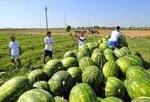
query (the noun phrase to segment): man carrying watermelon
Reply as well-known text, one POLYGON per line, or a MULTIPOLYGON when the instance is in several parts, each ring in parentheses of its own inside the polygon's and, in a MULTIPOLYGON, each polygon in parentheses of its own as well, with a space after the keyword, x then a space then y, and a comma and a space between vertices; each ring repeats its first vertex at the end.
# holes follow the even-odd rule
POLYGON ((75 34, 75 36, 76 38, 73 37, 72 33, 69 34, 71 35, 72 39, 75 41, 78 40, 78 46, 79 46, 79 48, 86 44, 86 37, 84 37, 84 32, 82 31, 79 34, 75 34), (77 38, 77 39, 76 39, 77 38))
POLYGON ((48 30, 47 35, 44 39, 45 49, 44 48, 45 53, 44 51, 44 56, 43 63, 45 64, 47 62, 45 61, 47 56, 49 56, 52 60, 52 46, 54 43, 54 41, 52 37, 51 36, 51 31, 49 31, 48 30))
POLYGON ((70 31, 71 31, 71 26, 69 25, 67 25, 65 29, 67 33, 68 31, 69 33, 69 34, 72 38, 74 41, 78 40, 78 44, 79 48, 84 45, 85 45, 86 41, 86 38, 84 36, 84 32, 83 31, 79 32, 79 36, 78 34, 75 34, 75 38, 76 37, 75 39, 70 31), (76 38, 77 38, 77 39, 76 40, 76 38))
POLYGON ((118 41, 121 37, 122 35, 120 31, 121 27, 120 29, 120 26, 116 26, 115 30, 111 32, 110 37, 108 40, 108 41, 107 45, 111 48, 118 47, 119 44, 118 41))
POLYGON ((11 41, 9 43, 9 48, 10 58, 13 64, 14 62, 15 66, 16 64, 15 60, 17 60, 18 64, 18 66, 21 66, 20 57, 19 59, 21 52, 21 48, 19 44, 15 39, 15 36, 11 36, 10 40, 11 38, 11 41))

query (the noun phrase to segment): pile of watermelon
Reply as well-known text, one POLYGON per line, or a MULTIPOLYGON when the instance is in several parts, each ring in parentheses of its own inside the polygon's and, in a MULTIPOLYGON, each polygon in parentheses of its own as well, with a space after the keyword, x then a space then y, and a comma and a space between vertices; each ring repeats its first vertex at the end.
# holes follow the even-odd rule
POLYGON ((143 59, 135 53, 131 52, 128 47, 127 41, 124 36, 119 42, 119 48, 108 48, 107 43, 109 36, 105 36, 96 42, 92 42, 88 43, 79 49, 80 50, 67 51, 61 59, 53 59, 46 63, 43 69, 36 69, 31 72, 26 76, 18 76, 11 79, 6 82, 0 86, 0 102, 150 102, 150 74, 148 70, 143 66, 143 59))

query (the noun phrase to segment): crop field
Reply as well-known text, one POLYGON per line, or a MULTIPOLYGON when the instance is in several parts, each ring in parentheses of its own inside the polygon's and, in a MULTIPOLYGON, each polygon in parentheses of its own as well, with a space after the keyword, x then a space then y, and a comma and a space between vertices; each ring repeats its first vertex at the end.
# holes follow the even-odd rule
MULTIPOLYGON (((22 30, 0 30, 0 72, 6 72, 5 74, 1 75, 0 76, 0 82, 4 82, 16 76, 23 75, 27 76, 30 72, 36 69, 43 69, 45 65, 41 62, 43 62, 44 45, 43 40, 45 36, 45 29, 40 30, 38 29, 26 29, 22 30), (22 53, 20 57, 21 59, 22 66, 18 67, 12 64, 10 60, 8 45, 10 41, 10 37, 15 34, 16 39, 19 43, 21 47, 22 51, 22 53)), ((128 46, 129 50, 133 53, 138 53, 138 54, 143 60, 145 69, 149 69, 150 67, 150 30, 121 30, 124 35, 128 44, 128 46)), ((78 46, 77 41, 73 41, 71 37, 67 34, 65 33, 64 29, 51 29, 52 33, 52 37, 54 38, 55 43, 53 46, 53 59, 57 59, 61 60, 64 58, 64 54, 68 51, 76 51, 78 50, 78 46)), ((112 30, 100 30, 100 34, 95 34, 91 35, 85 34, 87 40, 86 43, 97 42, 103 38, 104 36, 109 35, 112 30)), ((47 62, 50 60, 47 56, 47 62)))
MULTIPOLYGON (((43 54, 44 48, 43 39, 45 36, 45 31, 43 28, 42 30, 36 29, 27 29, 23 30, 1 30, 0 33, 0 71, 5 71, 7 72, 6 79, 8 79, 15 75, 26 74, 32 70, 38 68, 42 68, 43 66, 42 62, 43 60, 43 54), (17 69, 16 68, 10 61, 9 57, 9 53, 8 44, 10 40, 10 36, 11 36, 14 35, 16 36, 16 39, 19 43, 22 49, 21 61, 22 63, 23 68, 17 69), (29 34, 32 33, 34 34, 29 34)), ((143 58, 146 62, 150 63, 150 31, 148 30, 123 30, 122 32, 126 37, 130 50, 136 52, 140 53, 143 58)), ((53 47, 53 58, 60 59, 62 59, 64 54, 68 51, 71 50, 79 49, 78 48, 77 42, 72 40, 70 36, 66 33, 65 33, 64 29, 51 29, 52 33, 52 37, 53 37, 55 41, 55 45, 53 47)), ((99 35, 96 34, 92 35, 88 35, 86 34, 87 39, 87 43, 90 42, 97 42, 102 37, 106 35, 109 35, 112 30, 101 30, 99 35)), ((145 66, 150 68, 149 64, 146 64, 149 66, 145 66)))

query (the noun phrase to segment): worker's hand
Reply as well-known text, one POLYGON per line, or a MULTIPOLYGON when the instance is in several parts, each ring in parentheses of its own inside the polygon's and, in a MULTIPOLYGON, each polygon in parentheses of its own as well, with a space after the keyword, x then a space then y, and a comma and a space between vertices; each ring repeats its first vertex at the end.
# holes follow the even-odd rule
POLYGON ((79 37, 77 36, 79 35, 75 34, 76 37, 79 37))
POLYGON ((70 32, 69 31, 69 35, 72 36, 72 33, 70 32))

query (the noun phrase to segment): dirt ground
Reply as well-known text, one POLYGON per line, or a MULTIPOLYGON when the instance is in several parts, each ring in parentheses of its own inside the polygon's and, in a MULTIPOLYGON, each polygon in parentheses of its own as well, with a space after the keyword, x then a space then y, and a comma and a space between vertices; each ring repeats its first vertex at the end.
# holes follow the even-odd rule
MULTIPOLYGON (((0 34, 46 34, 46 30, 44 29, 0 29, 0 34)), ((121 31, 124 35, 131 36, 150 36, 150 30, 121 30, 121 31)), ((53 35, 54 34, 58 34, 62 35, 69 34, 65 32, 65 29, 50 29, 53 35)), ((99 30, 98 32, 100 33, 95 35, 100 35, 101 36, 110 34, 112 30, 99 30)), ((72 34, 73 33, 78 30, 72 30, 72 34)), ((82 29, 81 31, 83 31, 82 29)))
MULTIPOLYGON (((121 31, 123 35, 132 36, 150 36, 150 30, 121 30, 121 31)), ((110 34, 112 30, 100 30, 100 35, 106 35, 110 34)))

